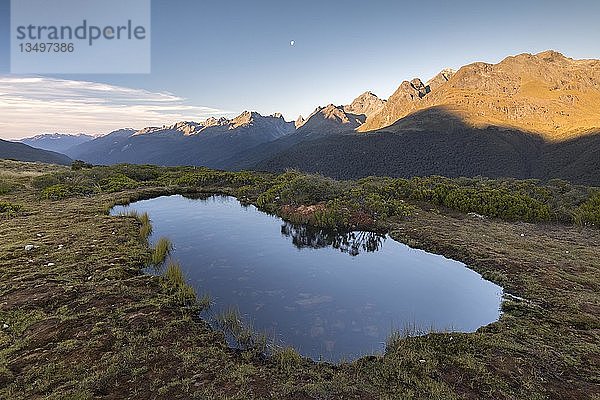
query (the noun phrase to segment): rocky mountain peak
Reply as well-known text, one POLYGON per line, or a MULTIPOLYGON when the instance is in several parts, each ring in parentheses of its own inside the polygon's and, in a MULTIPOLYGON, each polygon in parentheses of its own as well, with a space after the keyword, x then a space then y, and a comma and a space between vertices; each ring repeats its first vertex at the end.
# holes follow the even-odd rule
POLYGON ((350 121, 347 114, 343 109, 343 107, 339 107, 332 104, 327 105, 327 106, 320 110, 320 114, 326 119, 331 120, 345 124, 350 121))
POLYGON ((191 135, 199 132, 204 126, 198 123, 190 121, 181 121, 183 122, 178 122, 171 126, 166 129, 171 130, 182 132, 185 135, 191 135))
POLYGON ((295 122, 295 125, 296 129, 300 128, 305 122, 306 120, 302 117, 304 116, 300 115, 299 116, 295 122))
POLYGON ((450 78, 457 72, 450 68, 445 68, 427 82, 426 85, 428 92, 434 91, 439 87, 450 80, 450 78))
POLYGON ((383 106, 385 105, 385 101, 377 97, 376 95, 369 91, 367 91, 356 98, 350 105, 344 106, 344 112, 360 115, 364 115, 368 117, 380 111, 383 106))
POLYGON ((251 124, 254 120, 255 118, 262 117, 261 115, 256 112, 252 111, 244 111, 238 116, 234 118, 230 121, 231 124, 230 129, 234 129, 241 126, 251 124))
POLYGON ((600 129, 600 60, 573 60, 552 49, 534 55, 526 53, 508 57, 496 64, 477 62, 462 67, 456 72, 444 70, 425 85, 426 92, 417 80, 403 82, 381 111, 369 118, 359 130, 364 131, 380 129, 389 126, 414 113, 434 107, 443 107, 466 124, 475 127, 495 126, 539 134, 549 139, 560 140, 600 129))
POLYGON ((228 119, 224 117, 217 118, 213 117, 208 117, 202 124, 204 128, 216 126, 225 125, 229 123, 229 119, 228 119))
POLYGON ((427 88, 419 78, 415 78, 410 81, 403 81, 400 86, 397 90, 389 99, 402 99, 410 101, 417 101, 423 97, 427 94, 427 88))

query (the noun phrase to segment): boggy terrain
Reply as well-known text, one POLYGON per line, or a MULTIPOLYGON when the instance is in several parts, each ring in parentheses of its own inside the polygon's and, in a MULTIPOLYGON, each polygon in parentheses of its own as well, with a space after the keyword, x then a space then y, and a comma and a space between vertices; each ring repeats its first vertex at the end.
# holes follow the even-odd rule
POLYGON ((282 175, 222 172, 204 169, 137 166, 92 167, 79 164, 73 168, 2 161, 0 169, 0 398, 182 398, 373 399, 377 398, 558 399, 598 399, 600 395, 600 235, 600 199, 594 190, 557 181, 544 186, 532 181, 505 181, 428 178, 401 180, 377 178, 345 182, 291 172, 282 175), (255 349, 235 350, 228 348, 223 333, 213 330, 197 316, 204 303, 182 301, 170 276, 154 277, 141 273, 151 258, 142 217, 110 217, 107 212, 113 204, 170 193, 194 194, 203 193, 227 193, 291 220, 323 226, 356 227, 388 231, 397 240, 460 260, 506 289, 501 320, 470 334, 433 332, 419 337, 390 336, 385 353, 334 366, 300 358, 292 349, 273 349, 269 355, 255 349))

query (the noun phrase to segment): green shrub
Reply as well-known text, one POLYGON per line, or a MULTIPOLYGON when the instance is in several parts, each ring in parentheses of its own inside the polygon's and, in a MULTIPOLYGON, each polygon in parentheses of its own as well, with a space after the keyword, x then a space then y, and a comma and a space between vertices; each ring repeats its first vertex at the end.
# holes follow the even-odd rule
POLYGON ((2 179, 0 179, 0 195, 2 195, 10 193, 14 188, 14 187, 11 183, 6 180, 2 179))
POLYGON ((368 214, 372 219, 387 219, 393 217, 399 217, 403 218, 412 214, 414 207, 408 204, 398 196, 388 191, 382 190, 372 191, 374 188, 366 188, 363 186, 351 190, 345 197, 348 203, 353 205, 354 208, 362 210, 368 214))
POLYGON ((94 188, 83 186, 63 184, 57 184, 48 187, 41 191, 41 195, 42 199, 57 200, 78 196, 88 196, 94 194, 95 192, 94 188))
MULTIPOLYGON (((105 178, 116 175, 124 175, 133 180, 139 182, 155 181, 163 174, 166 168, 154 165, 121 164, 118 164, 109 166, 97 167, 94 169, 104 175, 100 178, 105 178)), ((178 167, 177 169, 181 174, 182 167, 178 167)))
POLYGON ((76 171, 84 169, 90 169, 94 166, 92 165, 80 160, 76 160, 72 162, 71 166, 71 170, 76 171))
POLYGON ((551 214, 548 206, 528 196, 518 193, 509 193, 505 191, 496 189, 486 190, 481 190, 465 188, 457 188, 450 191, 441 199, 441 204, 447 207, 466 213, 473 212, 488 216, 509 220, 515 220, 531 222, 551 221, 551 214))
POLYGON ((45 188, 42 192, 42 198, 47 199, 56 200, 66 198, 72 196, 71 191, 69 186, 61 184, 56 184, 45 188))
POLYGON ((13 216, 17 213, 23 209, 22 205, 12 203, 8 202, 0 202, 0 214, 2 215, 9 216, 13 216))
POLYGON ((40 189, 44 189, 61 183, 61 181, 57 175, 58 174, 45 174, 32 178, 32 184, 34 188, 40 189))
MULTIPOLYGON (((534 180, 530 181, 473 179, 466 178, 452 179, 441 177, 416 177, 409 180, 403 179, 381 179, 371 178, 358 181, 363 192, 362 196, 365 200, 365 207, 384 217, 392 216, 396 213, 401 214, 410 213, 410 206, 397 201, 403 199, 429 203, 445 207, 465 213, 473 212, 492 217, 508 220, 516 220, 530 222, 550 221, 557 219, 557 214, 553 212, 548 202, 554 195, 551 189, 539 186, 539 182, 534 180), (378 196, 368 192, 375 192, 378 196)), ((561 218, 567 218, 561 214, 561 218)))
POLYGON ((111 176, 107 178, 102 179, 99 183, 102 190, 106 192, 114 192, 121 191, 138 187, 139 183, 136 181, 123 174, 117 174, 111 176))
POLYGON ((192 172, 186 173, 175 179, 175 184, 182 186, 200 187, 207 186, 233 186, 238 187, 255 184, 261 181, 261 179, 258 174, 244 171, 240 172, 216 171, 204 168, 199 168, 192 172))
POLYGON ((257 200, 257 204, 262 207, 269 209, 276 203, 294 205, 310 205, 331 200, 342 195, 349 185, 320 175, 307 175, 294 171, 288 171, 277 178, 272 187, 260 195, 257 200))
POLYGON ((577 209, 575 214, 577 223, 583 225, 591 225, 595 226, 600 227, 600 192, 596 192, 590 196, 588 200, 577 209))

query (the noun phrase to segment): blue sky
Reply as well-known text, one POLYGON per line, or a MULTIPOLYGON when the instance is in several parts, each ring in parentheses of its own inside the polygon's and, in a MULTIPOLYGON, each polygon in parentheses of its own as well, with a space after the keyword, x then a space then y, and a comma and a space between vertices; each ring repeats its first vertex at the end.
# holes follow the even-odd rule
MULTIPOLYGON (((201 119, 212 114, 234 114, 250 108, 264 114, 280 112, 289 120, 309 113, 318 105, 347 103, 367 89, 386 99, 403 80, 418 77, 427 80, 445 67, 457 68, 473 61, 497 62, 508 55, 554 49, 574 58, 599 58, 600 54, 600 1, 521 1, 377 1, 220 1, 152 0, 152 73, 137 75, 55 75, 34 82, 26 81, 21 87, 20 77, 9 75, 9 0, 0 0, 0 74, 9 84, 0 82, 0 95, 14 94, 11 115, 27 111, 27 99, 41 100, 30 109, 39 113, 56 92, 63 98, 73 94, 61 88, 72 80, 91 82, 124 94, 119 88, 130 90, 133 96, 124 104, 114 103, 127 108, 142 96, 156 110, 152 97, 173 96, 167 113, 132 115, 131 122, 124 125, 138 128, 160 122, 170 123, 179 118, 201 119), (21 89, 26 95, 19 108, 14 105, 21 89)), ((87 131, 104 132, 126 122, 127 112, 106 123, 106 109, 102 118, 96 119, 93 115, 71 118, 67 109, 58 121, 41 117, 26 126, 7 121, 0 107, 0 137, 16 137, 57 130, 69 132, 87 131)), ((93 88, 75 95, 94 97, 93 88)))

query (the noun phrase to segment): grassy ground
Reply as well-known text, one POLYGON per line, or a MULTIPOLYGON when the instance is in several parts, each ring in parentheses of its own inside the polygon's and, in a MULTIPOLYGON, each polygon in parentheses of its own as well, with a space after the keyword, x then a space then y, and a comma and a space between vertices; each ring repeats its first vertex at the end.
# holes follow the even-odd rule
MULTIPOLYGON (((43 199, 43 189, 35 185, 40 176, 67 168, 0 161, 0 202, 20 206, 0 214, 0 398, 15 399, 27 398, 78 399, 94 398, 307 399, 456 399, 600 399, 600 230, 573 225, 508 222, 478 217, 415 203, 409 217, 396 215, 384 219, 377 225, 404 243, 459 259, 521 299, 505 300, 501 320, 472 334, 438 333, 412 338, 392 337, 384 356, 372 356, 341 365, 310 362, 287 348, 267 358, 253 351, 229 350, 222 333, 214 331, 196 316, 197 308, 180 301, 164 278, 142 275, 141 268, 152 255, 136 217, 111 217, 105 212, 114 202, 184 191, 176 170, 168 172, 173 179, 137 187, 123 178, 108 181, 107 188, 57 200, 43 199)), ((236 194, 250 202, 258 200, 254 188, 196 183, 195 190, 236 194)), ((305 207, 274 202, 266 204, 273 211, 300 218, 305 207)))

